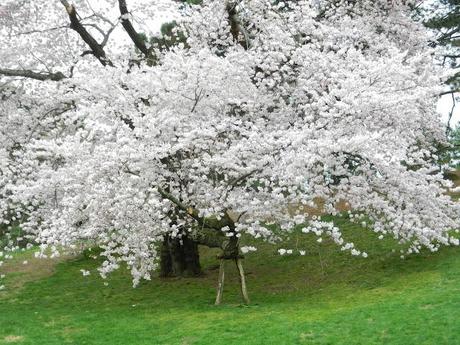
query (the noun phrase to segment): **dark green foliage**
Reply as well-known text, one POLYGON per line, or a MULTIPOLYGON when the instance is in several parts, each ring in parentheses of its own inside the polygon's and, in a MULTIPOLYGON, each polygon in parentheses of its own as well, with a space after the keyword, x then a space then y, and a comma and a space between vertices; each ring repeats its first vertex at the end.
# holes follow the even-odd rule
MULTIPOLYGON (((186 35, 178 29, 177 31, 178 25, 176 21, 169 22, 163 23, 160 29, 160 36, 151 37, 149 41, 154 46, 162 50, 167 50, 173 46, 181 43, 186 44, 186 35)), ((177 0, 185 5, 198 5, 202 3, 202 0, 177 0)), ((147 40, 147 36, 146 38, 144 34, 145 40, 147 40)))
MULTIPOLYGON (((146 34, 142 32, 138 34, 141 39, 145 42, 148 42, 151 47, 149 50, 150 51, 150 55, 146 57, 136 48, 135 49, 137 53, 142 59, 146 58, 147 65, 155 65, 159 62, 159 58, 156 53, 159 52, 164 52, 170 50, 170 48, 176 45, 181 43, 186 45, 186 37, 184 33, 177 29, 178 24, 174 21, 162 24, 159 36, 154 36, 149 38, 146 34)), ((135 63, 139 63, 139 61, 134 61, 135 63)))
POLYGON ((23 232, 18 225, 14 225, 10 228, 6 225, 2 224, 0 227, 0 251, 2 251, 4 247, 9 246, 7 247, 13 246, 26 247, 27 241, 23 236, 23 232))
POLYGON ((452 146, 449 155, 451 165, 455 168, 460 168, 460 124, 458 124, 456 128, 450 132, 449 138, 452 146))
MULTIPOLYGON (((450 130, 449 128, 447 132, 448 141, 448 145, 443 144, 439 144, 437 151, 438 158, 437 165, 443 165, 448 164, 451 168, 460 169, 460 124, 457 124, 457 128, 450 130)), ((445 173, 448 178, 449 173, 447 170, 445 173)))
MULTIPOLYGON (((418 7, 415 11, 415 15, 424 22, 425 26, 435 31, 436 35, 436 40, 430 44, 433 46, 442 46, 446 48, 443 64, 452 68, 456 69, 460 68, 460 0, 437 0, 427 7, 418 7)), ((457 72, 446 82, 451 86, 452 90, 458 90, 460 87, 460 72, 457 72)))
POLYGON ((164 23, 161 27, 161 35, 159 36, 153 37, 150 39, 150 43, 161 50, 168 50, 172 47, 176 45, 181 43, 186 44, 186 37, 184 33, 179 30, 176 21, 164 23))
MULTIPOLYGON (((425 25, 430 28, 438 30, 448 29, 453 30, 458 30, 460 17, 460 0, 438 0, 438 5, 445 10, 438 13, 434 14, 429 18, 425 21, 425 25)), ((440 40, 441 43, 448 42, 448 36, 446 36, 440 40)))

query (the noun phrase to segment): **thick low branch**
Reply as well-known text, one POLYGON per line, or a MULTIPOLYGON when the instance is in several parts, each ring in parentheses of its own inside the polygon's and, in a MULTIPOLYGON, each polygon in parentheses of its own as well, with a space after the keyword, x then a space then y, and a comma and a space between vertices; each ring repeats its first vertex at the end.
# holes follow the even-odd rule
POLYGON ((108 65, 113 67, 113 64, 106 56, 105 52, 103 48, 86 29, 79 20, 75 7, 66 0, 60 0, 66 9, 68 15, 70 20, 70 28, 77 32, 83 40, 90 48, 93 54, 100 62, 104 66, 108 65))
POLYGON ((225 236, 223 232, 217 230, 212 228, 204 227, 200 225, 195 225, 197 226, 192 227, 191 231, 189 235, 196 243, 207 246, 211 248, 219 248, 224 249, 228 242, 229 238, 225 236))
POLYGON ((158 187, 158 191, 162 197, 171 201, 178 209, 186 212, 190 216, 197 221, 197 225, 193 227, 189 235, 195 242, 209 247, 222 249, 225 256, 235 258, 238 254, 238 238, 235 236, 227 236, 221 229, 227 226, 233 231, 235 227, 234 223, 226 213, 224 217, 219 219, 212 217, 200 217, 197 210, 192 207, 188 207, 179 200, 169 193, 158 187))
POLYGON ((169 193, 163 190, 162 188, 158 187, 158 191, 163 198, 167 199, 173 203, 174 204, 175 204, 178 209, 185 212, 194 219, 201 225, 203 225, 203 218, 198 215, 198 211, 192 207, 188 207, 185 205, 179 200, 169 193))
POLYGON ((0 75, 3 75, 11 77, 21 77, 39 80, 42 81, 50 80, 55 81, 59 81, 66 78, 64 74, 60 72, 50 73, 52 72, 36 72, 29 70, 2 69, 0 69, 0 75))
POLYGON ((229 1, 226 5, 226 10, 228 15, 228 19, 230 24, 230 30, 233 37, 234 41, 239 43, 246 51, 249 47, 249 41, 246 33, 244 29, 238 16, 238 13, 236 7, 236 3, 229 1), (242 35, 243 39, 240 39, 240 34, 242 35))
POLYGON ((460 55, 452 55, 446 54, 448 55, 442 55, 446 58, 448 58, 455 59, 460 58, 460 55))
POLYGON ((121 19, 122 25, 126 31, 137 48, 147 57, 150 55, 149 51, 142 38, 135 29, 129 19, 129 13, 127 7, 126 0, 118 0, 119 8, 121 15, 121 19))

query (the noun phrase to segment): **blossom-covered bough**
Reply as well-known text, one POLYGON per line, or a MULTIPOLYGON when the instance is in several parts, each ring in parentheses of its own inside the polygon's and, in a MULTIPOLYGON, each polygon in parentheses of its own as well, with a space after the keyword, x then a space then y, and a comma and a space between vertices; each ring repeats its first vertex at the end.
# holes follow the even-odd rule
POLYGON ((368 229, 408 244, 408 252, 418 252, 423 246, 435 252, 441 245, 459 244, 451 231, 460 227, 460 207, 444 192, 451 186, 437 164, 436 147, 445 140, 443 127, 434 109, 439 89, 439 73, 433 65, 433 52, 427 48, 424 28, 410 20, 407 4, 391 1, 270 1, 266 0, 204 1, 200 6, 181 5, 175 33, 185 39, 169 46, 155 44, 148 27, 159 6, 150 1, 108 1, 91 5, 86 1, 8 1, 0 7, 1 81, 0 126, 0 218, 4 223, 19 222, 26 235, 40 245, 42 255, 82 243, 99 245, 105 260, 98 270, 103 277, 124 263, 130 268, 135 286, 157 268, 165 239, 190 243, 193 252, 198 244, 222 249, 217 303, 221 303, 225 260, 235 260, 240 274, 243 298, 248 300, 239 244, 242 235, 273 241, 302 223, 302 232, 331 237, 341 249, 366 258, 367 252, 346 241, 334 222, 309 217, 305 209, 319 199, 325 204, 321 213, 335 215, 340 212, 338 205, 345 202, 355 220, 366 216, 368 229))

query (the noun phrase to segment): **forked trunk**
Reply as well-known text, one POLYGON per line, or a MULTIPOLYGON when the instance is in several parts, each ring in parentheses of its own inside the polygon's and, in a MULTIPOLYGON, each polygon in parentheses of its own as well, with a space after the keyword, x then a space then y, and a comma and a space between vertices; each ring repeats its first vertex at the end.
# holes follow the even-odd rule
POLYGON ((215 304, 217 305, 221 303, 223 298, 223 293, 225 273, 225 261, 230 260, 234 261, 236 265, 239 277, 242 298, 245 304, 249 304, 249 300, 244 272, 242 262, 243 257, 239 253, 239 240, 236 235, 235 224, 227 213, 223 218, 218 219, 214 217, 200 218, 195 210, 186 209, 181 203, 164 191, 162 193, 196 219, 200 224, 191 228, 189 232, 184 232, 180 238, 172 238, 165 236, 161 250, 160 275, 164 277, 173 276, 196 276, 202 273, 199 261, 198 244, 204 245, 213 248, 218 248, 222 250, 222 254, 219 258, 220 262, 217 293, 215 304), (228 232, 221 231, 224 227, 228 227, 234 236, 227 236, 228 232))

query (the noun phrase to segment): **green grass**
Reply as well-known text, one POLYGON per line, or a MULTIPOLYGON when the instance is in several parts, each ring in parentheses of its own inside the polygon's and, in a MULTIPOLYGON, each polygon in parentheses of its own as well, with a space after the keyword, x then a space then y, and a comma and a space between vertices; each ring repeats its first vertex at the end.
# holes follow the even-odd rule
POLYGON ((105 286, 94 270, 98 264, 83 256, 58 261, 32 259, 30 252, 21 253, 13 260, 0 269, 16 272, 8 274, 5 282, 7 289, 0 293, 0 344, 31 344, 35 345, 90 344, 122 345, 139 344, 337 344, 355 345, 390 344, 410 345, 415 344, 451 345, 460 344, 460 248, 445 248, 436 254, 424 253, 401 260, 399 252, 391 253, 392 240, 377 240, 374 235, 343 219, 339 219, 347 237, 363 248, 368 249, 369 259, 358 258, 342 252, 328 240, 319 245, 312 237, 294 234, 285 248, 297 246, 307 249, 307 256, 278 256, 275 251, 280 247, 263 244, 244 260, 251 302, 250 306, 241 306, 236 269, 228 262, 223 306, 213 306, 217 276, 215 252, 202 249, 202 263, 206 273, 203 278, 189 279, 153 279, 133 289, 130 278, 124 271, 115 272, 108 280, 109 285, 105 286), (91 276, 83 277, 78 270, 92 268, 91 276), (30 264, 22 265, 26 257, 30 264))

